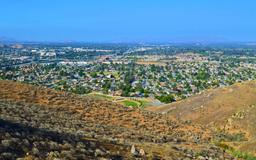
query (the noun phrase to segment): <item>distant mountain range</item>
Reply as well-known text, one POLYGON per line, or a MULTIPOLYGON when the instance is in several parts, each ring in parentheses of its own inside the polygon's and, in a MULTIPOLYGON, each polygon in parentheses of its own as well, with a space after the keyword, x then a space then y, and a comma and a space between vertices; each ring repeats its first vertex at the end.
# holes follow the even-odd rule
POLYGON ((135 41, 109 41, 111 42, 104 41, 100 42, 94 41, 78 41, 74 40, 58 41, 47 41, 43 40, 39 41, 21 40, 20 40, 6 36, 0 36, 0 44, 6 44, 11 43, 11 44, 15 43, 30 44, 52 44, 50 43, 56 44, 60 44, 58 43, 65 44, 86 44, 90 43, 95 44, 145 44, 154 44, 158 45, 162 44, 185 45, 183 44, 195 45, 208 45, 229 44, 235 44, 251 46, 256 46, 256 42, 249 42, 251 41, 246 42, 240 41, 242 42, 236 41, 231 41, 227 39, 221 38, 215 38, 199 37, 201 38, 181 37, 173 38, 169 40, 155 40, 135 41))
POLYGON ((18 41, 12 38, 3 36, 0 36, 0 43, 13 43, 18 42, 18 41))

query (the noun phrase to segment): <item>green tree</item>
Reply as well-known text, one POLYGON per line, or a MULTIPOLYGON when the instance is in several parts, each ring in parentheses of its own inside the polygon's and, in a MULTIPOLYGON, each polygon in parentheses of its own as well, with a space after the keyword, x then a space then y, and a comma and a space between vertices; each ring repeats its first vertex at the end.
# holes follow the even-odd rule
POLYGON ((175 97, 171 94, 167 94, 169 95, 163 95, 155 97, 160 101, 164 103, 170 103, 175 101, 175 97))

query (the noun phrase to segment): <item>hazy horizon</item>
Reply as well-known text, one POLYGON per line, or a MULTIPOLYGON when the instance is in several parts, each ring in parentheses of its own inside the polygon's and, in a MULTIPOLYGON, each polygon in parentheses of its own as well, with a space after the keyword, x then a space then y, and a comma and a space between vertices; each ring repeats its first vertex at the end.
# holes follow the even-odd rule
POLYGON ((130 43, 137 42, 169 43, 206 42, 255 42, 256 33, 255 29, 256 23, 253 19, 256 15, 256 9, 255 11, 256 2, 249 0, 245 2, 241 0, 235 1, 228 0, 226 1, 217 0, 213 2, 198 0, 188 2, 183 0, 181 1, 176 0, 172 1, 163 0, 155 1, 138 1, 132 0, 128 2, 119 1, 115 0, 105 1, 98 0, 89 2, 80 0, 75 1, 59 0, 54 1, 46 0, 34 1, 30 0, 24 1, 14 0, 4 1, 0 2, 2 8, 0 12, 0 39, 20 41, 43 42, 87 42, 130 43))

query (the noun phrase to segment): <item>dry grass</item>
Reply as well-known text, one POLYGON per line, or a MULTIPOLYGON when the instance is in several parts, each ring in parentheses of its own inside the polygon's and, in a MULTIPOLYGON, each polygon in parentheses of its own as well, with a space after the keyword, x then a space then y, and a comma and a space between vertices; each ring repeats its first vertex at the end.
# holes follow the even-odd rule
MULTIPOLYGON (((27 107, 38 105, 42 107, 50 108, 46 110, 58 110, 61 112, 79 116, 74 119, 74 122, 78 120, 84 122, 80 124, 86 132, 95 134, 97 141, 100 141, 108 139, 114 139, 116 141, 126 145, 137 144, 147 152, 151 156, 158 155, 161 157, 182 157, 186 156, 186 150, 170 150, 171 146, 178 144, 183 148, 197 148, 202 145, 201 150, 207 148, 207 155, 213 152, 216 158, 223 154, 221 150, 213 150, 209 148, 210 144, 209 141, 212 135, 209 130, 198 125, 184 123, 174 120, 170 117, 161 114, 157 114, 150 112, 143 111, 139 109, 130 108, 108 101, 92 98, 94 97, 85 97, 69 93, 55 91, 50 89, 9 81, 0 81, 0 100, 5 101, 11 101, 17 103, 25 103, 27 107)), ((111 150, 115 150, 116 145, 105 146, 111 150)), ((195 154, 192 150, 190 154, 195 154)), ((17 111, 13 111, 13 114, 17 111)))
MULTIPOLYGON (((178 119, 186 120, 190 120, 196 124, 198 124, 210 127, 215 130, 221 130, 231 134, 238 133, 245 133, 246 137, 251 141, 255 141, 256 137, 256 81, 247 81, 249 82, 239 83, 235 84, 229 87, 214 89, 206 91, 202 94, 191 97, 182 101, 171 104, 153 108, 152 106, 149 110, 156 112, 164 113, 168 113, 169 116, 178 119)), ((236 147, 249 152, 255 154, 256 147, 251 147, 252 145, 247 142, 240 142, 236 147)))

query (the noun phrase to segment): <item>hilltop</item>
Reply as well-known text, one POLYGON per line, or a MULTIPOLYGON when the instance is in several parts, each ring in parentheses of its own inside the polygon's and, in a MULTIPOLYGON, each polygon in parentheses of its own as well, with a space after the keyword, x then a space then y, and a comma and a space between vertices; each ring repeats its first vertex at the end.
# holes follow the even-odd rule
POLYGON ((151 107, 147 109, 159 113, 163 113, 168 116, 177 119, 186 121, 190 121, 195 124, 199 124, 211 129, 216 133, 218 137, 217 139, 221 139, 226 144, 238 150, 256 155, 256 127, 255 123, 256 119, 256 81, 247 81, 249 82, 237 83, 228 87, 213 89, 203 92, 203 93, 178 102, 157 107, 151 107))
POLYGON ((35 157, 42 159, 67 158, 68 159, 98 159, 102 158, 113 159, 133 159, 137 158, 148 159, 182 159, 186 158, 190 159, 203 158, 232 158, 222 149, 213 145, 211 142, 212 132, 201 126, 177 121, 164 115, 126 107, 108 101, 104 101, 90 97, 86 97, 64 92, 60 92, 42 87, 37 87, 30 85, 9 81, 0 81, 0 133, 0 138, 1 142, 0 147, 1 159, 15 159, 19 157, 25 157, 28 159, 35 159, 35 157))

